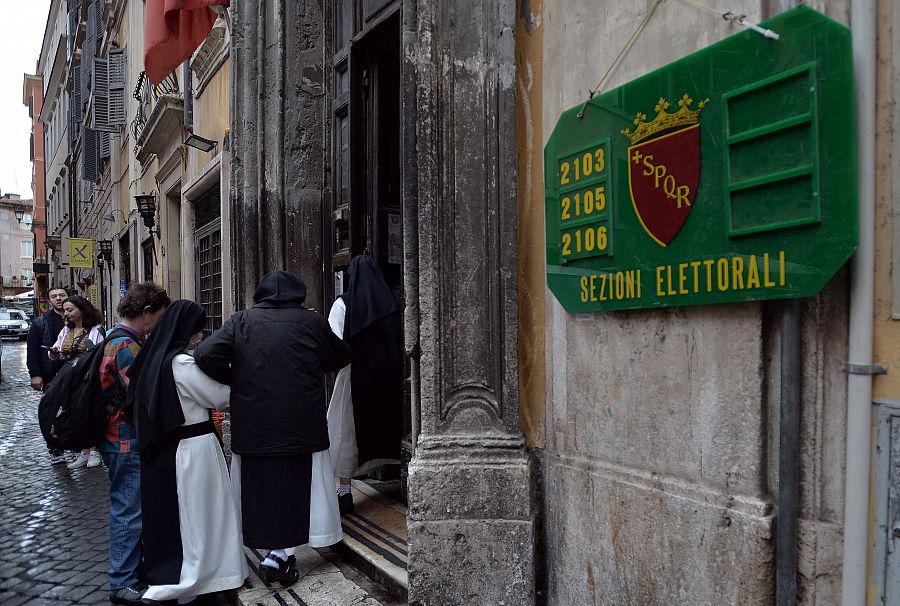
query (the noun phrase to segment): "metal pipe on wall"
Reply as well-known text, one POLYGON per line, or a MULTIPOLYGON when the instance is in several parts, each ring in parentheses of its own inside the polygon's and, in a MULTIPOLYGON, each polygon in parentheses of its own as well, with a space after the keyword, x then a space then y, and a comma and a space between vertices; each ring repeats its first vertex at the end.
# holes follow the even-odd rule
POLYGON ((870 472, 872 427, 872 375, 866 370, 871 368, 873 353, 875 197, 875 140, 876 2, 854 0, 851 4, 851 19, 856 105, 859 226, 859 247, 851 262, 851 281, 849 327, 847 422, 844 517, 844 542, 842 580, 842 605, 857 606, 865 603, 867 586, 870 472))
POLYGON ((779 431, 779 461, 776 532, 776 606, 791 606, 796 605, 799 519, 800 449, 801 359, 801 302, 798 298, 784 302, 780 319, 781 341, 781 377, 779 431))
MULTIPOLYGON (((799 517, 801 386, 802 340, 801 317, 802 306, 800 299, 792 299, 782 304, 780 321, 781 341, 781 351, 779 423, 779 459, 776 534, 776 606, 794 606, 797 601, 797 584, 799 517)), ((781 0, 782 11, 792 10, 799 4, 799 0, 781 0)))

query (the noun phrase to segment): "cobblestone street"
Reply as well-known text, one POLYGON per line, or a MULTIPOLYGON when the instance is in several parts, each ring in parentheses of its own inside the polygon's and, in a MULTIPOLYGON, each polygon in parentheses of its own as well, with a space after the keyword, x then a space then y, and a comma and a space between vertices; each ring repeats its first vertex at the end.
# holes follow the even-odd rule
MULTIPOLYGON (((0 392, 0 604, 7 606, 26 604, 108 604, 108 593, 106 579, 108 564, 107 544, 108 480, 105 466, 68 471, 64 465, 50 466, 45 443, 38 428, 36 411, 40 395, 31 389, 25 365, 25 343, 4 340, 0 392)), ((254 572, 261 554, 246 550, 252 574, 241 593, 241 601, 246 604, 298 604, 312 606, 360 604, 367 606, 395 606, 402 603, 345 563, 331 549, 317 550, 303 548, 297 554, 301 580, 290 588, 272 588, 261 582, 254 572)))

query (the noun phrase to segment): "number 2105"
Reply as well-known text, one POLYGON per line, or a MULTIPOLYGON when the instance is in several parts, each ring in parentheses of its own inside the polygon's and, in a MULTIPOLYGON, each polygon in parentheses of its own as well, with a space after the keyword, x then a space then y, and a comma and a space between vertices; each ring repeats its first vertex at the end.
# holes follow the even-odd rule
POLYGON ((563 197, 561 201, 561 220, 565 221, 575 217, 603 212, 606 208, 605 186, 599 186, 592 190, 577 192, 573 195, 563 197))

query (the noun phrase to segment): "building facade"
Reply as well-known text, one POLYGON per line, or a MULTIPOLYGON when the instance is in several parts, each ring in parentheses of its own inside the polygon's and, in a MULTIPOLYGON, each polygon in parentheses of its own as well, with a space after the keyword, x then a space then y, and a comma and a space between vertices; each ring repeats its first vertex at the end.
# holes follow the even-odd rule
MULTIPOLYGON (((860 225, 860 250, 817 295, 792 303, 773 301, 585 314, 567 313, 547 287, 544 150, 561 112, 586 102, 600 79, 607 91, 746 29, 721 2, 633 2, 420 0, 232 1, 232 7, 184 67, 152 86, 142 70, 144 3, 133 0, 56 2, 52 3, 37 72, 41 74, 47 238, 52 281, 89 293, 96 286, 109 323, 123 288, 135 280, 157 279, 174 297, 194 298, 206 308, 211 332, 234 310, 247 308, 260 277, 274 269, 292 270, 306 278, 309 306, 326 311, 344 288, 345 271, 353 255, 372 253, 402 300, 408 363, 403 441, 408 505, 410 604, 771 604, 786 594, 803 604, 875 604, 900 602, 895 520, 900 490, 899 446, 900 277, 900 233, 893 224, 900 186, 895 98, 900 92, 900 10, 889 0, 806 3, 852 31, 858 158, 860 225), (112 251, 90 269, 68 267, 68 239, 85 238, 112 251), (796 416, 785 414, 791 385, 796 416), (155 210, 141 212, 137 201, 153 201, 155 210)), ((796 2, 763 0, 743 6, 745 22, 757 23, 795 7, 796 2)))
POLYGON ((232 310, 228 246, 222 247, 222 233, 228 234, 228 213, 220 203, 229 163, 221 160, 227 141, 230 32, 223 18, 189 62, 156 86, 150 83, 143 70, 144 1, 75 0, 52 3, 41 61, 46 98, 54 100, 41 112, 49 158, 45 169, 48 194, 48 241, 53 279, 100 304, 107 325, 116 321, 115 308, 130 282, 152 280, 164 284, 172 296, 201 300, 210 317, 210 331, 221 325, 223 314, 232 310), (69 251, 71 238, 91 241, 93 267, 70 267, 69 251), (200 136, 211 147, 208 151, 189 146, 192 133, 200 136), (138 199, 151 201, 150 209, 140 209, 138 199))
MULTIPOLYGON (((896 137, 889 106, 897 87, 896 8, 889 2, 809 2, 833 20, 853 27, 860 157, 861 248, 852 266, 839 272, 820 293, 797 304, 753 303, 590 314, 567 314, 546 287, 544 148, 560 112, 583 102, 607 69, 606 91, 746 29, 719 3, 685 3, 455 2, 234 2, 231 207, 236 307, 246 307, 259 277, 274 268, 294 270, 308 279, 310 306, 325 310, 341 288, 342 270, 353 254, 373 253, 404 297, 405 340, 409 363, 409 595, 411 604, 769 604, 787 590, 803 604, 890 603, 897 600, 890 522, 899 472, 888 456, 896 401, 892 375, 898 349, 892 304, 893 213, 896 137), (797 484, 784 487, 782 388, 798 384, 797 484), (789 374, 780 362, 788 325, 799 330, 800 366, 789 374), (784 553, 778 543, 794 525, 798 536, 784 553), (785 509, 785 494, 797 489, 796 514, 785 509), (874 209, 880 218, 874 237, 865 215, 874 209), (867 262, 873 242, 882 251, 874 268, 867 262)), ((758 23, 798 4, 766 1, 743 6, 747 22, 758 23)))
POLYGON ((43 83, 40 75, 25 74, 23 81, 23 104, 28 107, 29 116, 32 120, 32 129, 30 141, 30 158, 32 162, 32 189, 34 193, 31 227, 34 237, 33 243, 34 283, 35 298, 39 310, 48 304, 47 298, 49 282, 49 266, 47 260, 46 225, 45 169, 44 152, 44 136, 43 127, 39 119, 43 100, 43 83))
POLYGON ((7 193, 0 196, 0 273, 3 296, 13 296, 27 291, 33 288, 34 276, 33 266, 34 260, 34 238, 32 230, 33 199, 21 199, 20 195, 7 193))

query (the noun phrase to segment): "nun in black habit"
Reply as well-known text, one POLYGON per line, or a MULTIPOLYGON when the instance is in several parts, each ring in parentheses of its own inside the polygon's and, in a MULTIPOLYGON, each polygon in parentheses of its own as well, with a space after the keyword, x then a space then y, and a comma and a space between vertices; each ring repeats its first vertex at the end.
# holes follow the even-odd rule
POLYGON ((299 579, 294 552, 302 544, 323 548, 343 539, 335 491, 326 420, 326 373, 337 371, 350 362, 350 348, 332 333, 325 317, 304 307, 307 286, 297 275, 275 270, 263 278, 254 296, 255 305, 230 317, 219 331, 206 340, 194 353, 198 366, 214 378, 231 386, 231 412, 232 484, 240 510, 245 546, 269 550, 258 572, 269 580, 289 584, 299 579))
POLYGON ((402 418, 404 358, 399 302, 384 279, 375 259, 367 254, 353 257, 348 269, 348 290, 334 303, 329 315, 329 322, 333 331, 352 347, 352 361, 350 366, 339 372, 328 411, 330 447, 336 477, 340 478, 339 500, 342 514, 354 510, 349 489, 349 478, 367 473, 378 466, 399 463, 403 426, 402 418))
POLYGON ((236 588, 242 585, 248 572, 240 541, 241 530, 223 452, 211 419, 210 409, 222 410, 228 406, 230 388, 213 380, 199 369, 187 350, 201 340, 206 317, 202 307, 190 301, 180 300, 172 303, 161 318, 128 371, 130 382, 128 400, 134 412, 141 456, 141 485, 145 574, 149 587, 144 595, 144 600, 157 601, 180 599, 181 603, 206 593, 204 604, 236 604, 236 588))

